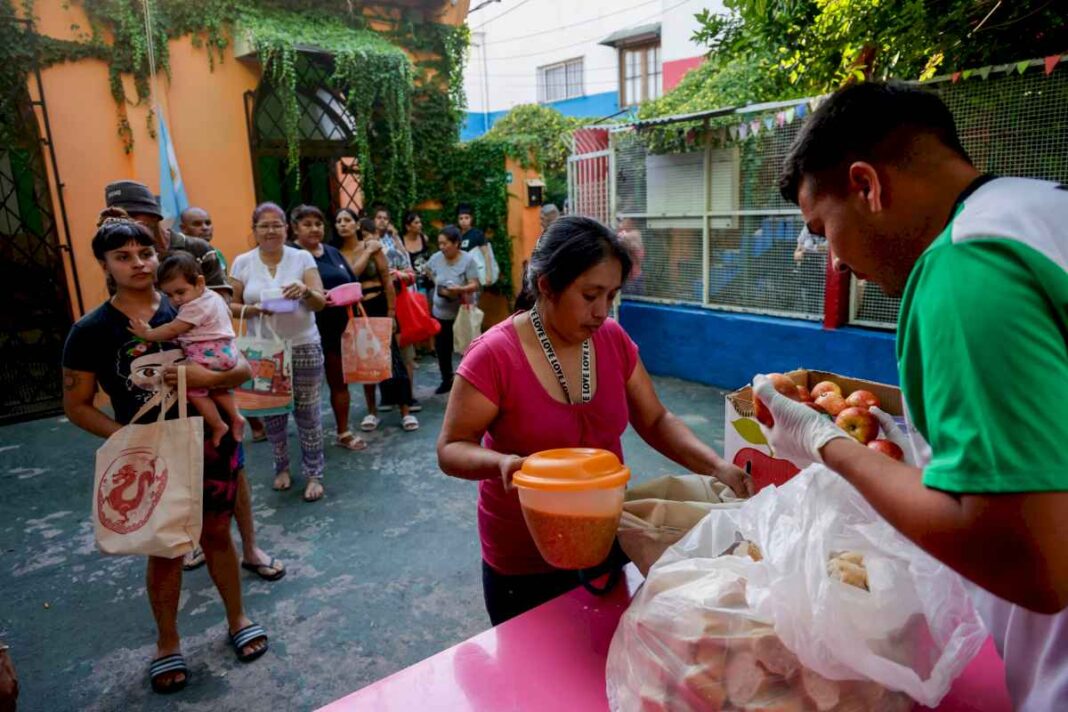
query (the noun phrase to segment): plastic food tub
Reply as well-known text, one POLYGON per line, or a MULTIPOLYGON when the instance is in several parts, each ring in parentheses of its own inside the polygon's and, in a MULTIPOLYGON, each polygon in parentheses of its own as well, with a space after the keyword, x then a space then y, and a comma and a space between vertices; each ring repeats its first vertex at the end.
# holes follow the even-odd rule
POLYGON ((609 554, 617 531, 630 472, 612 452, 588 448, 568 448, 539 452, 526 459, 521 470, 513 477, 526 523, 540 553, 548 563, 558 568, 575 570, 593 567, 603 562, 609 554))
POLYGON ((360 282, 353 282, 337 286, 327 292, 327 302, 328 306, 348 306, 360 302, 362 298, 362 288, 360 282))

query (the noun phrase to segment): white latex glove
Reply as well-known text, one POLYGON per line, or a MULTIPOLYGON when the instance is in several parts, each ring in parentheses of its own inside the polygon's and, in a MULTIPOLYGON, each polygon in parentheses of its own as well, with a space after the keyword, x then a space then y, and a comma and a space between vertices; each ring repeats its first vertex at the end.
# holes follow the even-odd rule
POLYGON ((881 429, 883 438, 894 443, 902 450, 905 463, 911 466, 916 466, 912 444, 909 438, 899 427, 891 415, 877 407, 872 407, 868 410, 878 421, 881 429))
POLYGON ((775 457, 789 460, 802 469, 813 463, 824 464, 819 450, 833 439, 850 437, 847 433, 836 426, 827 416, 812 409, 800 402, 794 401, 777 392, 765 375, 757 375, 753 381, 753 394, 763 402, 771 413, 774 423, 773 427, 760 426, 771 448, 775 457))

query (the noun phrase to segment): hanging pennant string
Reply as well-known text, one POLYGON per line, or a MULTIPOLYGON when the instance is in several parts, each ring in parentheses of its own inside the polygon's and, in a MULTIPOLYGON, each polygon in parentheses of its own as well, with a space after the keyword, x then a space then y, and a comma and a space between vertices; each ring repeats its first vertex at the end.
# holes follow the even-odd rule
POLYGON ((149 67, 150 81, 150 90, 151 98, 154 102, 157 98, 156 83, 156 76, 155 53, 152 12, 150 0, 142 0, 142 4, 145 24, 147 57, 149 67))

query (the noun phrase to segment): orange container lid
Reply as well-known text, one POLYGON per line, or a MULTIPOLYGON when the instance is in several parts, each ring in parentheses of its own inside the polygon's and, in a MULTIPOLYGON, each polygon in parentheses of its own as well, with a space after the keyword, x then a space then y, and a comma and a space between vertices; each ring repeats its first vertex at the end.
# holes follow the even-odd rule
POLYGON ((599 489, 609 489, 625 485, 630 477, 630 469, 623 465, 615 454, 605 450, 590 448, 562 448, 535 453, 525 460, 521 470, 512 477, 515 486, 545 491, 579 491, 599 489))

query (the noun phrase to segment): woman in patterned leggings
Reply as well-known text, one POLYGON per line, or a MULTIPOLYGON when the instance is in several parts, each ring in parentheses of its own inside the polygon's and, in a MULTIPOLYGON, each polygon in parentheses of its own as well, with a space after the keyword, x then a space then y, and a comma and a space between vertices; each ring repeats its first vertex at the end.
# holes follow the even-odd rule
MULTIPOLYGON (((322 423, 320 410, 324 358, 313 312, 323 310, 326 302, 320 275, 311 253, 285 245, 287 224, 285 214, 280 207, 272 203, 263 203, 253 213, 253 230, 258 247, 237 257, 231 270, 233 297, 231 304, 235 316, 239 316, 243 307, 250 324, 264 316, 271 316, 270 324, 277 334, 290 342, 292 354, 292 383, 294 410, 302 453, 302 472, 307 481, 303 497, 308 502, 319 500, 325 492, 322 483, 324 464, 322 423), (272 314, 261 305, 264 293, 272 293, 298 302, 296 311, 272 314)), ((288 415, 276 415, 265 418, 269 441, 273 446, 275 466, 274 489, 281 491, 291 488, 291 479, 287 432, 288 415)))

